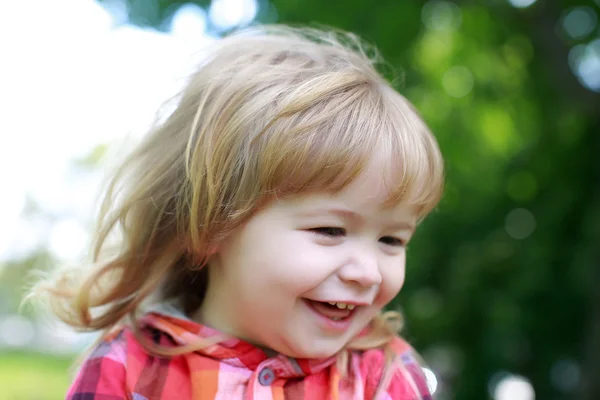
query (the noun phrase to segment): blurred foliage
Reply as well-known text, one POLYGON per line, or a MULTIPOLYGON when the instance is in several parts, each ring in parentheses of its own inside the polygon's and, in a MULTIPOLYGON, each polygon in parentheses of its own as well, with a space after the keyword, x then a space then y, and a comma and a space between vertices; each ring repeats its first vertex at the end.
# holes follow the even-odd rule
MULTIPOLYGON (((569 67, 569 49, 590 39, 589 35, 573 39, 564 34, 559 24, 567 11, 582 4, 599 9, 592 1, 562 0, 556 3, 539 0, 529 8, 517 9, 504 0, 449 2, 340 0, 261 0, 258 21, 328 25, 358 33, 381 50, 384 57, 398 72, 397 89, 415 104, 437 136, 447 163, 447 191, 439 208, 424 223, 410 247, 407 284, 392 306, 402 308, 407 318, 406 335, 439 375, 443 398, 489 399, 489 383, 503 371, 523 375, 532 381, 537 399, 600 399, 600 165, 596 158, 600 151, 600 121, 599 94, 583 88, 569 67), (566 362, 582 370, 581 380, 571 371, 576 387, 569 386, 564 366, 566 362)), ((175 9, 185 2, 128 0, 131 22, 163 29, 175 9)), ((98 152, 80 163, 88 165, 103 151, 98 152)), ((0 370, 0 380, 6 375, 7 368, 0 370)), ((195 1, 205 8, 211 2, 195 1)))
POLYGON ((10 400, 54 400, 63 398, 69 384, 69 376, 67 372, 71 365, 71 361, 65 358, 58 358, 54 356, 47 356, 35 353, 23 353, 16 352, 2 354, 2 362, 0 362, 0 398, 10 400))

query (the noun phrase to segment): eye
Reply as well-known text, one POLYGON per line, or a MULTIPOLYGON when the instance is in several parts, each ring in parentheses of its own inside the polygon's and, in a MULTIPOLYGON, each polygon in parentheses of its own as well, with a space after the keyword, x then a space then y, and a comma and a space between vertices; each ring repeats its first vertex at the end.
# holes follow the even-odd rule
POLYGON ((389 236, 385 236, 381 238, 380 237, 380 242, 381 242, 387 245, 400 247, 405 245, 405 241, 401 239, 389 236))
POLYGON ((347 233, 346 232, 344 228, 334 227, 318 227, 320 228, 316 228, 310 229, 310 231, 320 235, 331 237, 336 237, 343 236, 347 233))

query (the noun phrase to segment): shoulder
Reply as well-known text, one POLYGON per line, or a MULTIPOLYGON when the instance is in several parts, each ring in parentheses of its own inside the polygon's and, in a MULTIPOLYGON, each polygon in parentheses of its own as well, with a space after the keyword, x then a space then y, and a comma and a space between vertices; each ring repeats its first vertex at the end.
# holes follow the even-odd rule
POLYGON ((67 400, 91 400, 95 399, 112 400, 121 400, 127 398, 126 385, 126 366, 127 342, 124 331, 120 331, 105 336, 92 350, 79 368, 71 386, 68 391, 66 397, 67 400))
POLYGON ((417 399, 428 400, 432 399, 418 354, 410 344, 400 337, 395 337, 388 345, 386 349, 379 348, 368 350, 362 353, 360 363, 361 374, 364 378, 365 399, 373 399, 378 391, 383 395, 377 399, 412 400, 417 399), (418 393, 419 398, 414 393, 418 393))
MULTIPOLYGON (((174 398, 178 400, 191 398, 189 376, 185 358, 160 356, 149 353, 130 328, 125 328, 115 333, 103 337, 99 344, 95 346, 80 368, 66 396, 66 400, 89 400, 170 399, 174 398), (177 392, 177 398, 172 394, 177 392)), ((162 347, 172 347, 174 343, 168 334, 152 329, 143 329, 141 334, 153 344, 162 347)))

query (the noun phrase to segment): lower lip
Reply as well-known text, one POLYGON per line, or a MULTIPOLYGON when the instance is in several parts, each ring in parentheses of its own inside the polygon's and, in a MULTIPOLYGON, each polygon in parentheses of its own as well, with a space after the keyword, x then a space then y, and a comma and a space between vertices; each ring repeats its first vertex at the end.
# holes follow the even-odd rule
POLYGON ((304 303, 306 304, 313 314, 315 314, 324 325, 330 330, 341 332, 346 331, 350 326, 356 310, 352 310, 348 317, 341 320, 334 320, 322 314, 317 310, 313 306, 309 300, 303 299, 304 303))

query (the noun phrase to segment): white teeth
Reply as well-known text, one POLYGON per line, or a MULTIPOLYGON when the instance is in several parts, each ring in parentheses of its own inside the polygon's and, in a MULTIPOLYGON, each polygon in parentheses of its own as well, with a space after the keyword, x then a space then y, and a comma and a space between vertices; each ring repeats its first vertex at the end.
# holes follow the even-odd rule
POLYGON ((345 309, 352 310, 356 307, 355 305, 339 302, 334 302, 328 301, 330 302, 326 302, 330 305, 335 306, 339 309, 345 309))

